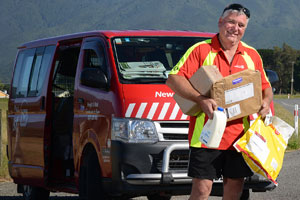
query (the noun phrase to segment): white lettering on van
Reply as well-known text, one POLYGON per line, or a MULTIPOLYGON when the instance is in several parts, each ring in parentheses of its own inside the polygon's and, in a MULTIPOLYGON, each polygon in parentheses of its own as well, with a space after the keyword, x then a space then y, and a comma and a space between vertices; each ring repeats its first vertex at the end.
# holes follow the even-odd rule
POLYGON ((161 92, 155 92, 155 98, 160 97, 166 98, 167 97, 173 97, 174 93, 172 92, 163 92, 159 91, 161 92))
POLYGON ((88 108, 93 108, 98 107, 99 103, 98 105, 98 102, 88 102, 87 105, 88 108))

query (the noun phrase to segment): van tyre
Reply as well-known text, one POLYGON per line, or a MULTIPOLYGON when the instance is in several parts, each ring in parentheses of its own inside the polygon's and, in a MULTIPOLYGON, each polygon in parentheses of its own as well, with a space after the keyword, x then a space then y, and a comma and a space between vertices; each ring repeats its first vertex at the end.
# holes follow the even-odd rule
POLYGON ((79 183, 79 196, 81 200, 93 200, 97 199, 106 200, 108 199, 108 197, 104 191, 102 190, 101 179, 101 175, 100 168, 96 152, 94 151, 90 151, 84 154, 85 157, 82 165, 80 170, 79 183))
POLYGON ((50 191, 47 190, 43 188, 26 185, 23 185, 23 196, 25 200, 47 200, 49 199, 50 191))

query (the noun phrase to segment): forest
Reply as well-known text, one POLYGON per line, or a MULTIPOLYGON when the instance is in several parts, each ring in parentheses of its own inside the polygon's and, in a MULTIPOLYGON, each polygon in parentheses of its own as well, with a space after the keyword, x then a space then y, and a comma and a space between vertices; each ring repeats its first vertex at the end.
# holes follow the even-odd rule
POLYGON ((270 69, 274 71, 278 74, 279 80, 278 82, 274 84, 275 89, 275 93, 280 94, 295 94, 300 92, 300 51, 295 49, 288 45, 284 43, 282 47, 275 47, 272 49, 258 49, 263 61, 265 69, 270 69), (291 86, 292 82, 294 84, 291 86))

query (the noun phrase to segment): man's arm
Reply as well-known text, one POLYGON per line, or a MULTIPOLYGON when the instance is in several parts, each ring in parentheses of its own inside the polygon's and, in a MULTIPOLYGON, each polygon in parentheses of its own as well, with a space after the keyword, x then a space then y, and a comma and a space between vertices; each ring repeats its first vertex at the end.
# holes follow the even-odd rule
POLYGON ((211 120, 213 116, 213 111, 217 109, 217 105, 215 101, 213 99, 206 97, 202 95, 196 90, 193 87, 190 83, 185 77, 179 75, 171 74, 173 75, 169 75, 169 76, 166 83, 174 92, 181 96, 185 98, 193 101, 200 105, 201 109, 205 113, 211 120))
POLYGON ((260 109, 259 113, 262 117, 263 119, 269 112, 270 108, 270 104, 273 99, 273 96, 272 87, 268 88, 267 88, 263 90, 262 95, 262 99, 263 97, 262 102, 261 109, 260 109))

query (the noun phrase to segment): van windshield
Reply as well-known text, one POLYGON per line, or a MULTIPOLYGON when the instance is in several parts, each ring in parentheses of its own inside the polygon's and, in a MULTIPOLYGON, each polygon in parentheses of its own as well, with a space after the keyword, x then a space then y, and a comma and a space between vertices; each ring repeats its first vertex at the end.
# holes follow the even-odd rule
POLYGON ((209 38, 197 37, 119 37, 113 39, 114 52, 120 80, 123 83, 158 83, 165 82, 170 71, 177 63, 187 50, 190 47, 196 43, 209 38))

